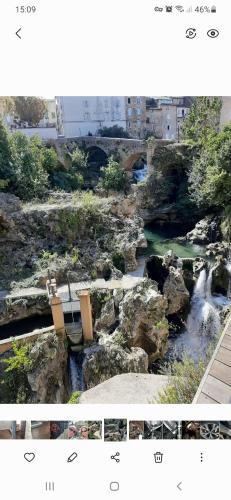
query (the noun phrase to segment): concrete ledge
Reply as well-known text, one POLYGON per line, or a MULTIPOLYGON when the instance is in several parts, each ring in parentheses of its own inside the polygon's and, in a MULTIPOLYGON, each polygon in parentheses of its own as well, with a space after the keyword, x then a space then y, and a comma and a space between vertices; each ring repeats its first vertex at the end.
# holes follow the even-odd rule
POLYGON ((38 329, 31 332, 30 333, 15 337, 13 337, 0 341, 0 354, 2 354, 10 350, 12 346, 12 340, 16 340, 19 345, 21 344, 19 343, 29 342, 36 339, 39 336, 46 333, 53 332, 54 330, 54 326, 50 326, 42 329, 38 329))
POLYGON ((169 380, 168 376, 147 374, 129 373, 115 376, 91 389, 84 392, 79 399, 79 404, 148 404, 155 403, 155 399, 158 397, 159 391, 165 388, 169 380))

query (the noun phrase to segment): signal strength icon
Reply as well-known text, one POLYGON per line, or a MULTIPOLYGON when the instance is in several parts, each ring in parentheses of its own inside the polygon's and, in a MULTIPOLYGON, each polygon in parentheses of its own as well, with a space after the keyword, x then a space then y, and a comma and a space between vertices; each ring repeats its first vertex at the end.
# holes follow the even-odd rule
POLYGON ((178 6, 175 6, 175 9, 179 12, 184 12, 184 7, 180 5, 176 5, 178 6))
POLYGON ((192 11, 192 6, 190 7, 186 10, 187 13, 191 13, 192 11))

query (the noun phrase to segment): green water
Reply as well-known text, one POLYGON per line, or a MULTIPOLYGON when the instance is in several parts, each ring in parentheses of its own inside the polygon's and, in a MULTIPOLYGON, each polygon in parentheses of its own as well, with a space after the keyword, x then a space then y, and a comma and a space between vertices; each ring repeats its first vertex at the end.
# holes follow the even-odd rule
POLYGON ((159 255, 164 255, 167 251, 172 250, 177 257, 184 258, 192 258, 198 256, 204 256, 205 250, 203 246, 189 243, 181 242, 177 242, 173 239, 186 233, 181 234, 182 228, 175 225, 171 225, 160 227, 161 226, 148 225, 144 230, 145 236, 148 242, 148 247, 145 253, 148 255, 154 254, 159 255))

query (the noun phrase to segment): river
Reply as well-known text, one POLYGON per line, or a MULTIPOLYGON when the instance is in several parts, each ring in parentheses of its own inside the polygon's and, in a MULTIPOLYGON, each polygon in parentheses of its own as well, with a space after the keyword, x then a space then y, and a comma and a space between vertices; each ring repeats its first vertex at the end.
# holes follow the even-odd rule
MULTIPOLYGON (((149 255, 164 255, 168 250, 173 250, 174 254, 181 258, 190 258, 200 256, 205 257, 205 248, 201 245, 197 245, 182 241, 176 241, 176 238, 180 236, 184 236, 187 230, 183 229, 183 234, 182 231, 182 227, 178 224, 166 224, 162 226, 155 224, 150 224, 145 227, 144 231, 146 239, 148 243, 147 249, 145 253, 149 255)), ((187 229, 190 230, 191 228, 187 229)))

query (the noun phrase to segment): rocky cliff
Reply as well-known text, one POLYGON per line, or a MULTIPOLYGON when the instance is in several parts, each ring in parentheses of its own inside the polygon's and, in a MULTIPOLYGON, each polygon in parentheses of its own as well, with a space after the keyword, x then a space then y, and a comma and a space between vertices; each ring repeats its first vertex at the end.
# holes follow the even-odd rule
POLYGON ((101 199, 88 193, 71 195, 67 194, 56 194, 45 203, 41 204, 37 203, 22 206, 16 197, 1 193, 0 198, 0 272, 1 280, 0 287, 37 286, 44 286, 47 278, 49 268, 56 279, 58 284, 66 281, 66 276, 69 271, 72 281, 77 281, 104 277, 108 279, 113 276, 118 276, 121 271, 133 270, 136 266, 136 250, 146 244, 143 232, 143 224, 141 219, 135 215, 135 200, 133 196, 127 198, 109 199, 101 199))
POLYGON ((188 187, 187 182, 188 176, 188 172, 192 159, 192 147, 185 144, 176 144, 160 145, 156 145, 154 155, 151 159, 146 180, 134 187, 138 211, 145 222, 157 221, 159 223, 171 222, 176 223, 184 221, 188 223, 187 219, 190 214, 191 223, 195 215, 196 209, 190 201, 187 191, 188 187))

